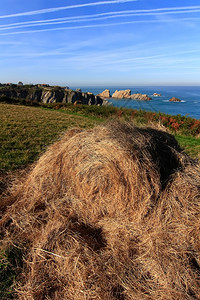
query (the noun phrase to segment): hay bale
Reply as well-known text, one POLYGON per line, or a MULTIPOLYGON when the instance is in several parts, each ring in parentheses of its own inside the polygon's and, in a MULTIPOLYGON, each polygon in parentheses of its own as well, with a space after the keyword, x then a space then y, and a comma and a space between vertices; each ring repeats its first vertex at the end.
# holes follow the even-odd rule
POLYGON ((12 200, 13 204, 8 209, 1 222, 4 233, 4 241, 9 240, 27 249, 23 274, 20 280, 17 294, 20 299, 142 299, 200 299, 199 281, 200 247, 199 241, 200 215, 199 193, 200 189, 199 165, 182 152, 175 139, 167 133, 148 128, 140 129, 128 124, 113 122, 90 130, 71 130, 59 141, 50 147, 46 153, 41 157, 22 185, 17 187, 12 200))

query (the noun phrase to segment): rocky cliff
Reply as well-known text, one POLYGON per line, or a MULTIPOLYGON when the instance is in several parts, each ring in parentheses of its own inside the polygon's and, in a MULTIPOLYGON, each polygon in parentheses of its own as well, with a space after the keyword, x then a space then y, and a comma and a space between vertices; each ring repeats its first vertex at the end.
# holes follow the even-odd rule
POLYGON ((98 96, 96 96, 91 93, 83 93, 79 91, 74 91, 70 89, 66 89, 61 87, 49 87, 27 86, 18 86, 0 86, 0 95, 4 95, 10 98, 21 98, 26 99, 31 101, 35 101, 45 103, 52 103, 56 102, 65 103, 78 103, 90 105, 102 105, 104 102, 102 98, 98 96))

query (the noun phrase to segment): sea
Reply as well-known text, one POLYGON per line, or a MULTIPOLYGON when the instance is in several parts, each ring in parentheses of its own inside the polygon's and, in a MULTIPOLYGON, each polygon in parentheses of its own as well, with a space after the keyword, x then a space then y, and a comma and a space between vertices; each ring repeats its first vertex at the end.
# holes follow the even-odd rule
MULTIPOLYGON (((110 90, 111 95, 117 90, 131 89, 131 94, 139 93, 143 94, 147 94, 153 99, 149 101, 134 100, 126 99, 108 99, 109 103, 114 106, 124 108, 140 109, 149 111, 158 112, 162 112, 168 114, 175 115, 179 114, 183 116, 188 116, 196 119, 200 119, 200 86, 136 86, 132 87, 128 86, 127 87, 113 86, 112 87, 106 86, 89 86, 81 87, 82 92, 90 92, 96 95, 100 93, 106 89, 110 90), (179 98, 182 102, 172 102, 168 101, 173 97, 179 98), (162 95, 160 96, 153 96, 154 92, 162 95)), ((75 87, 72 88, 75 89, 75 87)))

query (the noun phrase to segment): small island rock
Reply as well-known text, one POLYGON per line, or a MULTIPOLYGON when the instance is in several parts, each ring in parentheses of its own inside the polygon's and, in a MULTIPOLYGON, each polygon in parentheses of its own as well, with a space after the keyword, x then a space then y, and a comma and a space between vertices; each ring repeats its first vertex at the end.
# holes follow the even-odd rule
POLYGON ((119 91, 117 90, 113 93, 112 98, 116 98, 121 99, 125 98, 128 99, 131 97, 131 90, 129 89, 125 90, 121 90, 119 91))
POLYGON ((162 95, 158 93, 154 93, 153 95, 154 97, 158 97, 162 96, 162 95))
POLYGON ((181 100, 179 98, 173 97, 168 101, 173 102, 181 102, 181 100))
POLYGON ((111 97, 110 92, 111 91, 107 89, 106 88, 103 92, 97 95, 98 96, 102 98, 110 98, 111 97))
POLYGON ((143 94, 137 93, 135 95, 134 93, 131 97, 131 99, 137 100, 148 101, 152 99, 152 98, 147 95, 148 94, 143 94))

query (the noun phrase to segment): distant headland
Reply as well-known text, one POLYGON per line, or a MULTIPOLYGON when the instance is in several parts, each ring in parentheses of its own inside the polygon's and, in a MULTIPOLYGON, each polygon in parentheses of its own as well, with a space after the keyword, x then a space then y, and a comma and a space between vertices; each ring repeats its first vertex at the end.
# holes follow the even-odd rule
MULTIPOLYGON (((126 99, 135 100, 148 101, 152 100, 152 97, 161 97, 161 94, 154 92, 151 98, 149 95, 137 92, 131 95, 131 89, 120 90, 116 90, 111 96, 110 90, 106 89, 100 93, 96 95, 88 91, 84 92, 79 88, 72 89, 67 86, 64 87, 60 86, 52 86, 48 84, 44 83, 34 84, 24 84, 20 80, 17 84, 11 83, 6 83, 0 84, 0 96, 3 96, 11 98, 19 98, 44 103, 71 103, 75 104, 98 105, 108 105, 108 99, 126 99)), ((177 98, 173 97, 168 101, 173 102, 182 102, 177 98)))
POLYGON ((80 88, 78 88, 74 91, 67 86, 66 87, 56 86, 51 86, 48 84, 35 84, 37 85, 29 84, 23 84, 22 82, 18 82, 18 84, 8 83, 4 84, 0 84, 0 96, 3 96, 11 98, 16 98, 27 99, 31 101, 46 103, 56 103, 54 102, 63 103, 83 104, 92 105, 102 105, 106 104, 106 101, 100 97, 93 94, 89 92, 82 92, 80 88))

